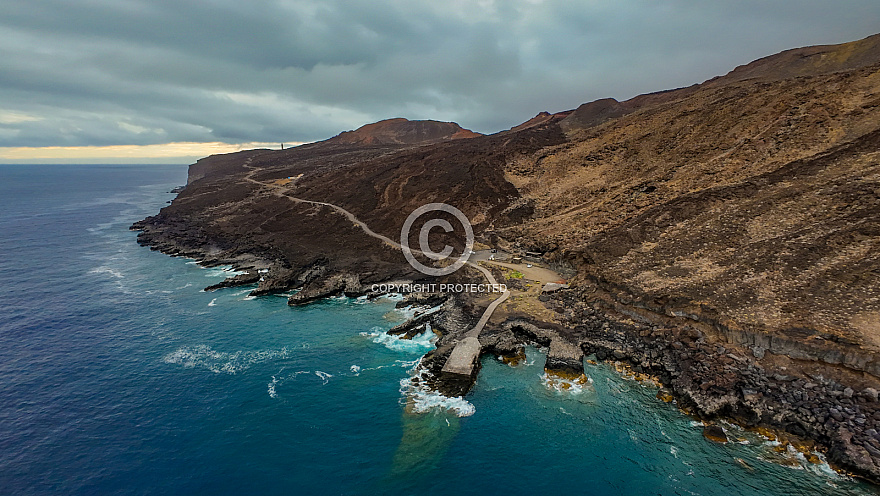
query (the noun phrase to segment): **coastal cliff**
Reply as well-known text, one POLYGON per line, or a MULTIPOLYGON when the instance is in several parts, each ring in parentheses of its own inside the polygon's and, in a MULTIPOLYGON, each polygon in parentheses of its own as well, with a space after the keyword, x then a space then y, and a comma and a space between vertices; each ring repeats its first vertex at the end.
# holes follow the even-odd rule
MULTIPOLYGON (((507 131, 483 137, 451 123, 397 119, 372 124, 325 141, 284 150, 254 150, 205 158, 191 166, 187 187, 160 213, 135 224, 139 242, 168 254, 193 257, 208 265, 231 264, 249 273, 226 285, 258 284, 253 294, 302 289, 290 304, 301 304, 334 294, 367 294, 373 282, 425 280, 394 249, 339 212, 343 210, 380 235, 396 240, 408 213, 431 201, 455 205, 471 220, 478 242, 517 254, 534 253, 549 265, 571 273, 569 287, 544 296, 536 306, 525 307, 526 292, 502 305, 479 336, 482 352, 514 360, 526 342, 550 347, 549 369, 576 375, 583 355, 629 363, 635 370, 656 376, 684 408, 704 418, 726 417, 750 426, 767 426, 820 443, 838 466, 880 483, 880 140, 880 35, 849 44, 793 50, 762 59, 699 85, 636 97, 623 102, 605 98, 559 114, 544 113, 507 131)), ((436 349, 422 360, 432 386, 449 394, 465 394, 471 384, 443 382, 441 367, 489 302, 486 298, 434 295, 442 309, 423 320, 442 333, 436 349)), ((459 280, 479 280, 479 274, 461 271, 459 280)), ((452 235, 447 242, 460 250, 463 244, 452 235)))

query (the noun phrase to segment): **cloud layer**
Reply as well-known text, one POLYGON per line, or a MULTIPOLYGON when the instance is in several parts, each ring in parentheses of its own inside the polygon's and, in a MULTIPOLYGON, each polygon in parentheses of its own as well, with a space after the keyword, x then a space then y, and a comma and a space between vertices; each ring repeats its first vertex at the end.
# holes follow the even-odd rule
POLYGON ((418 2, 410 0, 347 1, 343 0, 301 1, 268 0, 183 2, 166 0, 3 0, 0 9, 0 147, 145 145, 173 142, 298 142, 322 139, 369 122, 391 117, 450 120, 483 133, 512 127, 542 110, 561 111, 600 97, 630 98, 636 94, 697 83, 767 54, 798 46, 849 41, 873 34, 880 25, 880 4, 874 0, 768 2, 764 0, 723 0, 712 2, 677 0, 630 0, 623 2, 558 0, 418 2))

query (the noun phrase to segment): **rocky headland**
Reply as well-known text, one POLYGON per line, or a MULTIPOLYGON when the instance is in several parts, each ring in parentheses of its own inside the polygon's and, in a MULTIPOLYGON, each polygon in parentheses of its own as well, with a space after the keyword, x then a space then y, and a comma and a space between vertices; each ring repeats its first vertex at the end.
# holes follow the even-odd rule
MULTIPOLYGON (((422 381, 449 396, 468 392, 480 363, 467 375, 443 373, 448 360, 461 343, 516 364, 529 342, 549 348, 546 370, 567 378, 583 374, 585 356, 619 362, 662 383, 661 395, 702 419, 724 418, 816 443, 837 467, 880 483, 880 52, 880 34, 853 43, 791 50, 759 60, 698 85, 640 96, 623 102, 605 98, 559 114, 542 113, 508 131, 482 136, 450 123, 396 119, 371 124, 324 141, 284 150, 253 150, 204 158, 191 166, 187 186, 156 215, 134 224, 140 243, 167 254, 194 258, 206 265, 230 264, 246 272, 212 288, 255 284, 254 295, 299 289, 290 299, 292 306, 339 294, 376 296, 372 284, 395 282, 484 283, 486 276, 471 265, 445 278, 430 278, 414 270, 395 244, 407 215, 427 202, 449 203, 468 215, 480 245, 540 261, 569 282, 547 293, 501 264, 478 263, 511 290, 478 333, 471 333, 497 294, 412 294, 406 302, 426 309, 391 332, 411 336, 429 324, 442 337, 422 362, 422 381)), ((454 232, 436 241, 463 249, 462 234, 454 232)), ((716 429, 707 429, 706 438, 722 440, 716 429)))

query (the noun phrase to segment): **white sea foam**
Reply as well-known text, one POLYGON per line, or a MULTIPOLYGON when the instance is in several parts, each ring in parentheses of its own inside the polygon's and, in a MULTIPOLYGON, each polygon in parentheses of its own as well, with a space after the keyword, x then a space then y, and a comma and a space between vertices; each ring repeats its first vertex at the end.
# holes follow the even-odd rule
POLYGON ((406 339, 399 335, 389 335, 385 330, 380 327, 373 327, 370 332, 364 332, 360 334, 363 336, 370 337, 374 343, 381 344, 394 351, 417 352, 426 352, 434 349, 437 337, 430 328, 427 323, 423 332, 415 336, 411 339, 406 339))
POLYGON ((311 374, 312 372, 307 370, 294 372, 282 377, 281 372, 285 371, 283 366, 279 371, 277 375, 273 375, 271 381, 267 385, 269 395, 273 398, 277 398, 277 389, 288 380, 295 379, 302 374, 311 374))
POLYGON ((235 374, 245 370, 254 364, 271 360, 287 358, 289 354, 286 347, 275 350, 245 351, 238 351, 231 353, 217 351, 206 345, 199 345, 191 347, 186 346, 166 355, 163 359, 164 363, 180 365, 186 368, 203 367, 215 373, 235 374))
POLYGON ((408 320, 418 316, 429 315, 437 312, 440 310, 441 306, 430 307, 421 305, 412 305, 401 308, 395 308, 392 312, 404 320, 408 320))
POLYGON ((472 416, 475 412, 475 407, 462 397, 447 397, 428 388, 425 382, 425 376, 427 372, 419 367, 421 359, 418 359, 410 372, 410 376, 400 381, 400 391, 405 401, 409 399, 413 400, 413 413, 425 413, 438 410, 447 410, 460 417, 472 416))
POLYGON ((101 223, 96 226, 91 228, 87 228, 87 231, 91 233, 97 233, 101 231, 103 231, 112 227, 115 223, 116 222, 110 222, 108 223, 101 223))
POLYGON ((209 303, 208 306, 211 307, 216 306, 216 302, 217 298, 213 298, 209 303))
POLYGON ((361 372, 365 372, 369 371, 378 370, 390 367, 400 367, 408 369, 412 368, 414 364, 418 362, 418 359, 413 361, 395 360, 394 363, 372 367, 363 368, 357 365, 352 365, 350 370, 356 375, 354 376, 359 376, 361 372))
POLYGON ((272 379, 268 384, 268 393, 271 398, 276 398, 277 396, 276 390, 276 386, 278 383, 277 377, 273 376, 272 375, 272 379))
POLYGON ((205 277, 225 277, 227 278, 236 276, 245 273, 245 271, 238 271, 234 270, 231 266, 222 266, 209 268, 200 267, 206 270, 205 277))
POLYGON ((334 376, 333 375, 325 372, 319 371, 315 371, 315 375, 322 379, 324 385, 325 384, 326 385, 329 381, 329 379, 334 376))
POLYGON ((786 450, 788 454, 799 462, 800 467, 790 467, 795 469, 800 468, 818 475, 826 477, 832 480, 845 480, 850 478, 846 475, 836 472, 828 463, 824 454, 815 450, 811 454, 815 456, 819 459, 819 463, 813 463, 808 460, 806 456, 791 445, 787 445, 786 450))
POLYGON ((814 451, 813 454, 817 456, 820 461, 820 464, 809 464, 809 470, 817 474, 825 476, 833 480, 849 480, 850 477, 837 472, 829 465, 825 456, 823 453, 814 451))
POLYGON ((403 320, 408 320, 414 317, 417 310, 422 307, 412 306, 405 306, 407 307, 397 308, 393 309, 390 313, 391 316, 398 317, 403 320))
POLYGON ((571 379, 544 372, 541 376, 542 381, 547 388, 558 393, 566 393, 574 395, 579 395, 591 387, 593 380, 589 377, 582 374, 580 377, 571 379))
POLYGON ((89 273, 100 274, 109 274, 114 277, 119 279, 124 278, 124 275, 119 271, 110 267, 105 266, 101 266, 96 268, 89 271, 89 273))

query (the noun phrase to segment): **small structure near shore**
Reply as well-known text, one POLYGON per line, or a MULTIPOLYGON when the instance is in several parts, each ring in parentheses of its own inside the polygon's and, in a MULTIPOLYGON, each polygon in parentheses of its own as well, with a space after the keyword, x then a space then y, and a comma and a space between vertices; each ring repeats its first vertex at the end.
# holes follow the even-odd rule
POLYGON ((568 284, 560 283, 555 283, 551 282, 544 285, 542 289, 542 293, 551 294, 561 289, 566 289, 570 286, 568 284))

